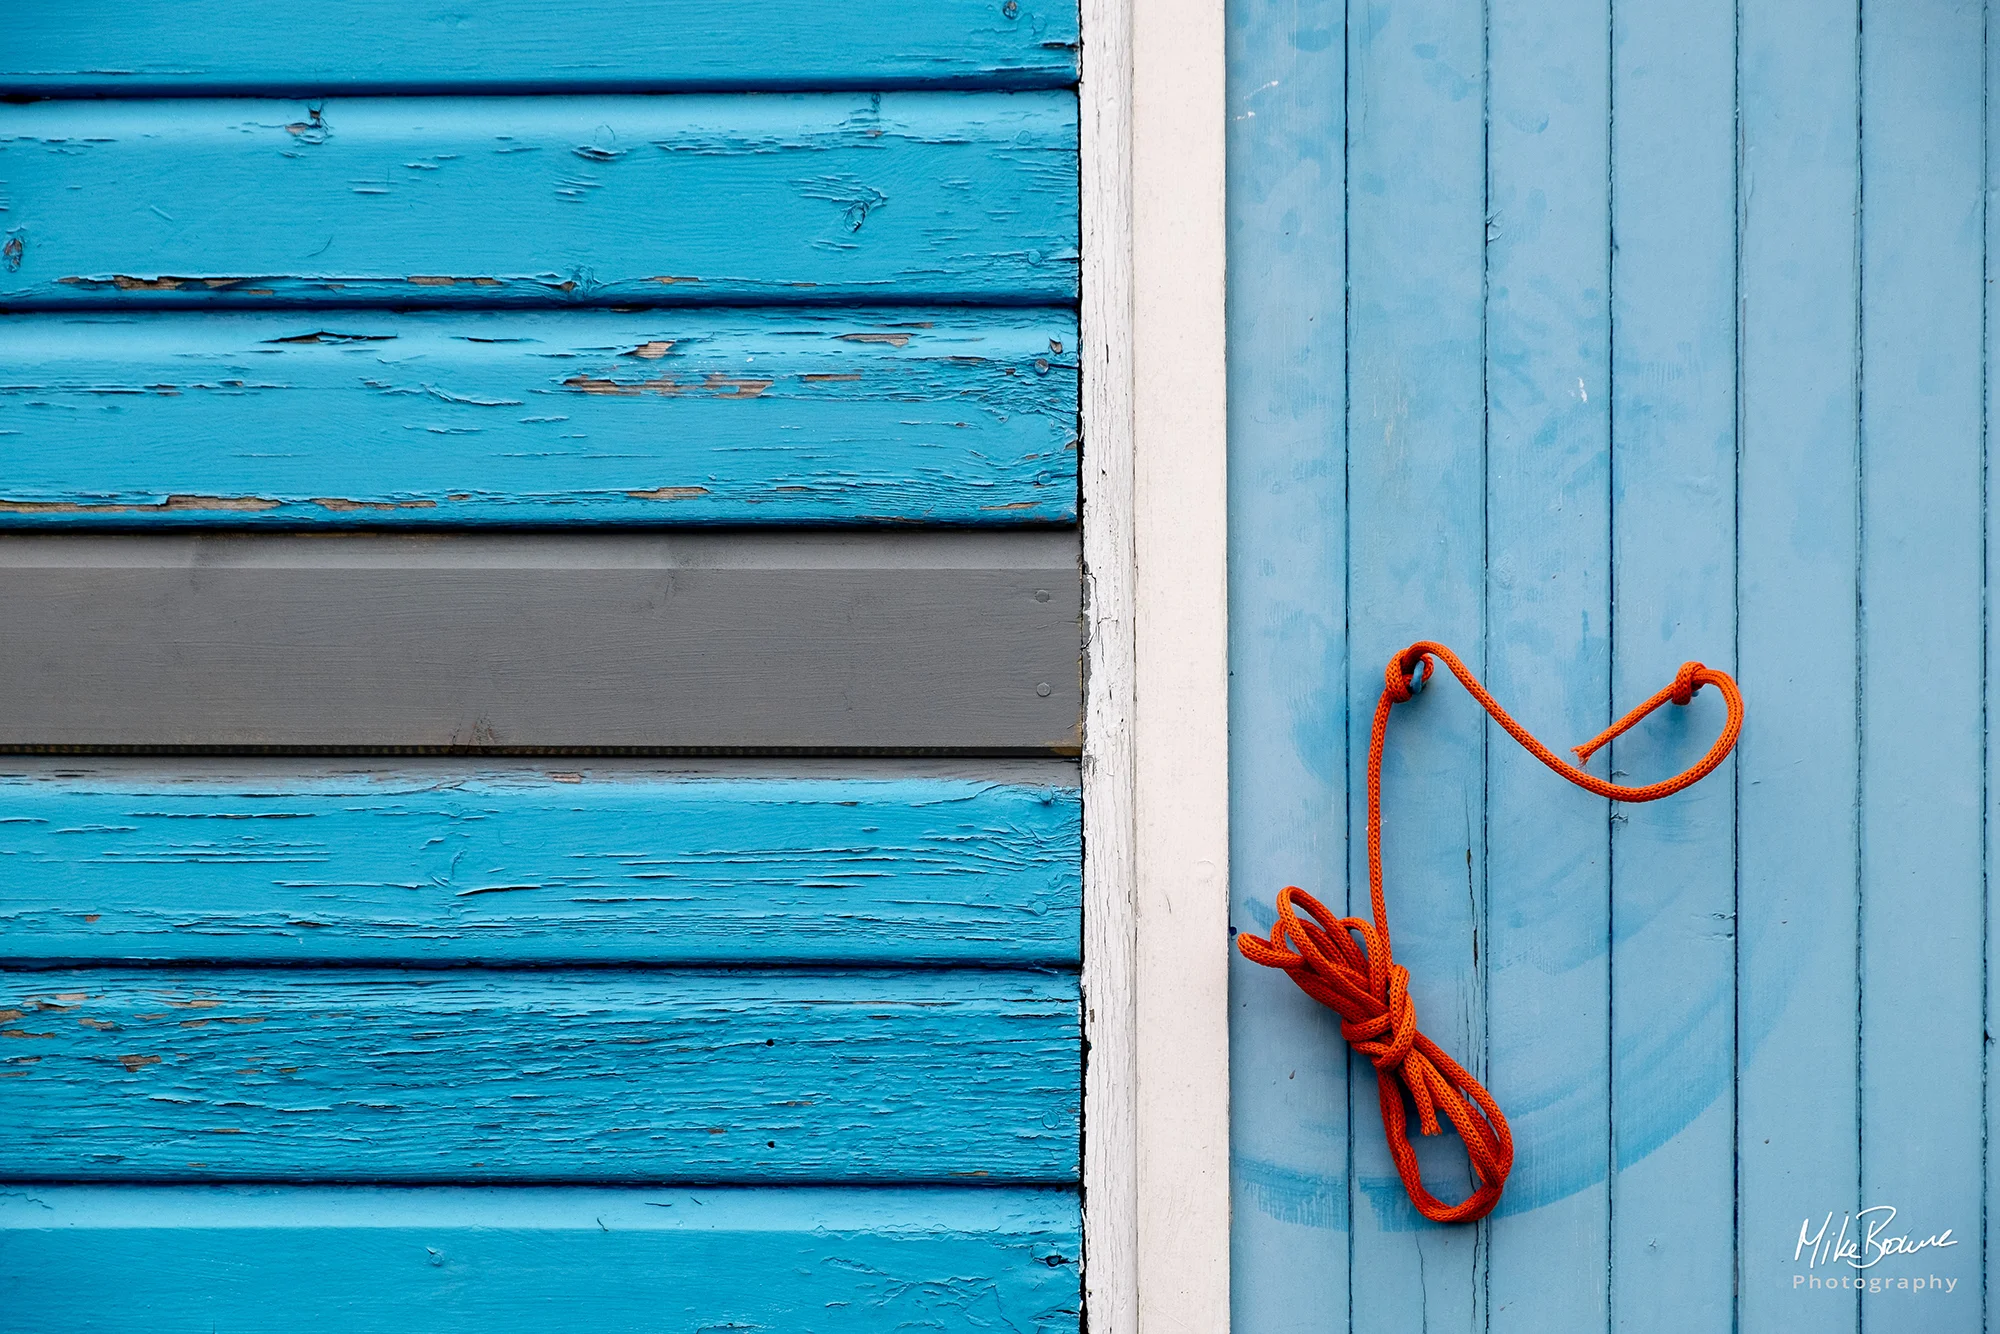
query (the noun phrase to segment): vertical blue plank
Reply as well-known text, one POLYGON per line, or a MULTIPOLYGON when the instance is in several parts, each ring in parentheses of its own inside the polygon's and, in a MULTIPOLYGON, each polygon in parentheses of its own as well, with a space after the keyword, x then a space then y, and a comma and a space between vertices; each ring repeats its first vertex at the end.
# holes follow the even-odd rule
MULTIPOLYGON (((1619 4, 1614 7, 1612 140, 1614 391, 1612 395, 1614 544, 1613 702, 1619 711, 1654 693, 1689 658, 1735 671, 1736 331, 1735 17, 1733 0, 1686 0, 1674 6, 1619 4)), ((1735 771, 1732 766, 1666 801, 1618 807, 1612 826, 1611 1328, 1665 1334, 1730 1327, 1734 1273, 1735 771)), ((1613 746, 1609 765, 1632 783, 1664 777, 1693 763, 1722 724, 1722 701, 1706 691, 1695 706, 1661 712, 1613 746)))
MULTIPOLYGON (((1608 0, 1502 0, 1491 7, 1487 330, 1488 467, 1487 679, 1492 690, 1525 724, 1559 747, 1596 734, 1608 721, 1610 639, 1608 57, 1608 0)), ((1519 1157, 1491 1232, 1489 1328, 1500 1331, 1601 1328, 1606 1324, 1608 1247, 1609 803, 1564 784, 1496 728, 1488 732, 1490 1090, 1512 1117, 1519 1157)))
MULTIPOLYGON (((1283 8, 1237 0, 1229 8, 1230 529, 1233 926, 1268 935, 1277 889, 1294 882, 1333 903, 1342 900, 1346 873, 1344 653, 1344 289, 1345 87, 1344 0, 1308 0, 1283 8)), ((1346 1327, 1348 1291, 1347 1060, 1337 1018, 1278 973, 1236 957, 1231 965, 1232 1297, 1235 1328, 1281 1334, 1321 1334, 1346 1327)))
MULTIPOLYGON (((1388 656, 1421 636, 1453 644, 1480 669, 1484 562, 1482 361, 1484 37, 1480 0, 1395 0, 1352 7, 1349 24, 1349 625, 1349 822, 1359 829, 1369 722, 1388 656)), ((1484 994, 1479 933, 1485 923, 1482 715, 1462 691, 1441 687, 1398 713, 1385 768, 1387 898, 1397 960, 1410 968, 1418 1024, 1483 1079, 1484 994)), ((1383 1142, 1373 1068, 1359 1057, 1351 1059, 1353 1245, 1351 1325, 1357 1330, 1466 1329, 1483 1322, 1483 1227, 1437 1227, 1422 1220, 1408 1201, 1383 1142)), ((1461 1199, 1470 1182, 1460 1143, 1449 1135, 1416 1146, 1437 1195, 1461 1199)), ((1349 911, 1368 913, 1364 851, 1358 838, 1350 849, 1349 911)))
POLYGON ((1857 14, 1853 0, 1741 0, 1739 54, 1741 117, 1740 393, 1741 397, 1739 662, 1750 718, 1739 751, 1737 1329, 1853 1331, 1858 1309, 1851 1291, 1793 1291, 1794 1251, 1802 1221, 1858 1208, 1858 1130, 1855 1062, 1857 861, 1856 490, 1858 113, 1857 14))
POLYGON ((1995 98, 1996 44, 1990 3, 1986 19, 1983 74, 1985 82, 1985 152, 1982 194, 1986 202, 1983 284, 1985 329, 1983 363, 1986 393, 1981 434, 1986 457, 1985 675, 1986 836, 1984 849, 1985 927, 1985 1008, 1982 1029, 1988 1037, 1982 1066, 1987 1150, 1981 1161, 1984 1204, 1980 1241, 1982 1255, 1981 1294, 1983 1323, 1991 1327, 2000 1290, 1996 1285, 1996 1262, 2000 1262, 1992 1233, 1995 1219, 2000 1219, 2000 1174, 1994 1173, 1990 1159, 1996 1134, 2000 1134, 2000 1113, 1993 1084, 1993 1027, 2000 1012, 2000 978, 1992 964, 2000 949, 2000 914, 1994 913, 1992 898, 1993 860, 1996 835, 2000 835, 2000 785, 1993 780, 1992 757, 2000 740, 2000 710, 1994 697, 1993 665, 2000 642, 1994 622, 1992 590, 2000 579, 2000 544, 1993 529, 1996 500, 1990 454, 1992 425, 2000 405, 2000 382, 1996 382, 1992 351, 1994 323, 2000 318, 2000 289, 1995 282, 1995 258, 2000 255, 2000 211, 1991 204, 2000 144, 2000 98, 1995 98))
MULTIPOLYGON (((1863 1207, 1894 1206, 1889 1234, 1977 1236, 1981 1218, 1983 951, 1983 210, 1983 23, 1981 5, 1963 0, 1865 0, 1862 34, 1862 627, 1861 1194, 1863 1207)), ((1982 1329, 1976 1247, 1963 1245, 1873 1267, 1861 1310, 1864 1329, 1922 1328, 1935 1334, 1982 1329), (1950 1295, 1875 1290, 1874 1278, 1931 1275, 1958 1280, 1950 1295)))

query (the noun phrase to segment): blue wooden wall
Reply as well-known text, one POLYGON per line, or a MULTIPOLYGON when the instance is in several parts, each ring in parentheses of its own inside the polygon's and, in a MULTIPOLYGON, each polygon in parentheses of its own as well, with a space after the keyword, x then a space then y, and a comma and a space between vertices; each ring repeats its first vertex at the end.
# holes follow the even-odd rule
POLYGON ((1066 766, 1015 764, 974 779, 894 760, 825 765, 818 775, 600 759, 560 772, 448 759, 368 762, 13 757, 0 762, 0 1088, 9 1130, 0 1157, 0 1329, 269 1329, 274 1305, 299 1330, 781 1328, 1078 1329, 1081 803, 1066 766))
MULTIPOLYGON (((1361 765, 1384 660, 1418 636, 1454 645, 1526 724, 1558 746, 1587 738, 1694 657, 1738 674, 1750 717, 1736 759, 1697 789, 1656 805, 1614 808, 1542 772, 1448 682, 1395 716, 1386 771, 1388 911, 1423 1026, 1487 1083, 1511 1118, 1520 1156, 1499 1210, 1472 1228, 1427 1225, 1410 1208, 1383 1147, 1370 1066, 1348 1055, 1333 1020, 1281 976, 1238 962, 1232 993, 1235 1326, 1247 1330, 1980 1330, 1988 1323, 1986 1042, 1991 916, 1989 393, 1991 68, 1984 7, 1945 0, 1697 0, 1665 7, 1586 0, 1390 0, 1365 4, 1233 0, 1229 10, 1234 924, 1265 933, 1276 888, 1294 882, 1364 913, 1361 765), (1878 1234, 1952 1243, 1859 1270, 1800 1251, 1801 1224, 1895 1208, 1878 1234)), ((1604 767, 1634 780, 1675 772, 1704 749, 1722 717, 1712 694, 1618 741, 1604 767)), ((1452 1141, 1419 1145, 1427 1170, 1462 1193, 1463 1154, 1452 1141)))
POLYGON ((115 693, 161 731, 52 740, 54 704, 0 722, 0 1328, 16 1331, 1011 1331, 1077 1334, 1081 1315, 1081 812, 1078 785, 1078 12, 1073 0, 939 0, 871 5, 370 0, 281 17, 239 0, 31 3, 9 6, 0 43, 0 621, 21 620, 55 570, 101 590, 53 596, 74 617, 0 647, 0 670, 65 700, 113 665, 140 675, 115 693), (957 707, 896 700, 940 729, 917 748, 842 673, 855 656, 974 692, 957 707), (103 614, 137 568, 177 573, 138 601, 193 631, 226 668, 183 671, 191 655, 103 614), (251 557, 317 578, 271 594, 210 575, 251 557), (239 668, 300 730, 259 732, 239 668), (512 692, 553 726, 524 742, 496 701, 512 692), (663 713, 735 729, 697 739, 646 724, 663 713), (1038 733, 997 702, 1002 689, 1055 717, 1038 733), (1047 664, 1006 615, 1041 608, 1047 664), (712 602, 689 592, 711 568, 743 572, 712 602), (880 629, 883 608, 910 613, 914 642, 880 629))

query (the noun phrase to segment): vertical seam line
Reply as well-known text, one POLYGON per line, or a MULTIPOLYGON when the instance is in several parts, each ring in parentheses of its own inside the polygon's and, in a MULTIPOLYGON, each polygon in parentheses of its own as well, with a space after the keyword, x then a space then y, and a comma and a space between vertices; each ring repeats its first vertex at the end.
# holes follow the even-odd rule
MULTIPOLYGON (((1606 426, 1607 584, 1605 724, 1615 717, 1615 693, 1618 653, 1619 549, 1617 519, 1617 158, 1616 154, 1618 9, 1616 0, 1607 0, 1606 85, 1606 357, 1605 420, 1606 426)), ((1617 959, 1616 902, 1617 858, 1617 805, 1607 800, 1604 805, 1606 944, 1605 960, 1606 1006, 1604 1045, 1607 1096, 1606 1107, 1604 1310, 1607 1334, 1616 1329, 1616 1227, 1618 1195, 1618 1086, 1616 1058, 1617 1011, 1616 996, 1617 959)), ((1616 743, 1614 739, 1609 768, 1616 774, 1616 743)))
POLYGON ((1980 141, 1981 300, 1980 307, 1980 478, 1981 482, 1980 647, 1981 908, 1980 1179, 1980 1279, 1981 1329, 1989 1327, 1991 1295, 1988 1282, 1991 1098, 1990 1094, 1991 954, 1991 791, 1990 646, 1991 642, 1990 417, 1990 321, 1991 299, 1990 164, 1990 0, 1981 4, 1982 58, 1980 141))
MULTIPOLYGON (((1490 257, 1493 200, 1492 163, 1492 0, 1481 0, 1481 153, 1482 187, 1479 235, 1480 270, 1479 321, 1481 513, 1480 651, 1481 672, 1491 676, 1491 544, 1490 257)), ((1490 872, 1491 772, 1491 722, 1480 718, 1480 862, 1474 932, 1487 943, 1474 962, 1480 1002, 1479 1078, 1491 1080, 1491 1026, 1492 1005, 1490 960, 1492 956, 1490 872)), ((1478 1318, 1488 1332, 1492 1324, 1491 1267, 1492 1220, 1490 1214, 1476 1223, 1475 1253, 1478 1318)))
MULTIPOLYGON (((1742 101, 1742 0, 1735 0, 1733 7, 1732 52, 1733 229, 1732 318, 1734 376, 1733 429, 1732 635, 1731 660, 1740 678, 1743 672, 1741 631, 1743 471, 1745 403, 1743 354, 1746 322, 1743 295, 1743 251, 1744 215, 1743 168, 1745 153, 1742 101)), ((1742 870, 1741 866, 1742 778, 1747 754, 1741 747, 1732 770, 1731 872, 1732 876, 1731 989, 1732 1024, 1731 1079, 1731 1334, 1740 1334, 1742 1315, 1742 1143, 1741 1139, 1742 1007, 1742 870)))
MULTIPOLYGON (((1855 988, 1854 1103, 1856 1152, 1853 1209, 1859 1210, 1866 1187, 1865 1065, 1866 767, 1865 694, 1866 690, 1867 438, 1865 419, 1866 337, 1866 293, 1865 0, 1856 0, 1854 78, 1855 153, 1854 224, 1852 259, 1854 278, 1854 337, 1853 370, 1855 505, 1854 657, 1855 815, 1855 900, 1853 968, 1855 988)), ((1858 1290, 1853 1298, 1852 1313, 1857 1334, 1864 1330, 1864 1307, 1858 1290)))
MULTIPOLYGON (((1343 385, 1341 459, 1342 483, 1342 634, 1339 672, 1342 728, 1342 863, 1347 889, 1345 900, 1352 913, 1352 760, 1353 756, 1352 607, 1352 565, 1351 441, 1353 432, 1351 206, 1351 161, 1354 150, 1352 85, 1355 48, 1352 41, 1351 0, 1343 4, 1342 135, 1341 194, 1342 216, 1342 381, 1343 385)), ((1356 1220, 1359 1216, 1355 1177, 1355 1132, 1354 1061, 1351 1051, 1343 1050, 1341 1060, 1346 1098, 1346 1153, 1345 1182, 1348 1214, 1346 1282, 1347 1330, 1354 1329, 1354 1288, 1356 1220)))

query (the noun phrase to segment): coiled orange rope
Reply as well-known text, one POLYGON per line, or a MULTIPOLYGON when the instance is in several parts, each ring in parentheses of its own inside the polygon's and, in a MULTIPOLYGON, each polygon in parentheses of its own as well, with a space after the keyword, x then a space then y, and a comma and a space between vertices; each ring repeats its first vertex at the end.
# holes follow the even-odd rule
POLYGON ((1632 803, 1656 800, 1686 788, 1716 769, 1736 745, 1743 721, 1743 700, 1732 677, 1693 661, 1683 665, 1672 682, 1586 744, 1572 748, 1579 764, 1668 701, 1685 706, 1703 685, 1716 685, 1727 703, 1727 723, 1705 756, 1685 772, 1663 781, 1632 788, 1600 779, 1556 755, 1505 712, 1455 654, 1440 644, 1420 640, 1391 659, 1373 721, 1367 765, 1367 857, 1373 920, 1335 917, 1319 900, 1291 885, 1277 895, 1278 920, 1268 940, 1240 934, 1237 945, 1249 961, 1284 970, 1302 990, 1340 1014, 1342 1035, 1377 1069, 1378 1093, 1389 1149, 1411 1198, 1422 1215, 1439 1223, 1470 1222, 1486 1216, 1498 1201, 1513 1163, 1514 1145, 1506 1119, 1486 1089, 1417 1027, 1406 969, 1394 963, 1386 914, 1381 859, 1381 771, 1389 714, 1427 683, 1441 660, 1487 713, 1525 749, 1563 778, 1599 796, 1632 803), (1416 1106, 1422 1134, 1440 1134, 1439 1108, 1460 1134, 1477 1184, 1471 1196, 1449 1206, 1426 1190, 1407 1132, 1404 1090, 1416 1106))

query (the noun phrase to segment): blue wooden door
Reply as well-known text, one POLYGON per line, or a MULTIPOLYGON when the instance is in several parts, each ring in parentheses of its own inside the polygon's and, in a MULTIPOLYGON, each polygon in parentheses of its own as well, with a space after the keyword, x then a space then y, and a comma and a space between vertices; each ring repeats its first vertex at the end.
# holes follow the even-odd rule
MULTIPOLYGON (((1697 789, 1653 806, 1609 806, 1543 772, 1448 682, 1397 713, 1386 771, 1388 909, 1423 1027, 1483 1079, 1511 1117, 1520 1157, 1498 1212, 1477 1227, 1438 1228, 1415 1216, 1385 1152, 1369 1066, 1346 1052, 1334 1021, 1278 975, 1238 962, 1232 997, 1235 1318, 1252 1331, 1982 1329, 1987 1320, 1990 769, 1990 66, 1987 16, 1976 4, 1732 2, 1650 6, 1571 0, 1414 0, 1274 6, 1230 6, 1233 912, 1239 930, 1268 932, 1275 889, 1293 882, 1363 912, 1361 766, 1384 661, 1420 636, 1455 646, 1521 720, 1557 747, 1588 738, 1695 658, 1739 676, 1749 713, 1737 758, 1697 789)), ((1671 774, 1705 749, 1722 716, 1713 695, 1641 726, 1598 763, 1632 782, 1671 774)), ((1463 1156, 1451 1141, 1419 1145, 1427 1171, 1464 1194, 1463 1156)))
POLYGON ((217 2, 14 5, 0 62, 0 941, 0 1331, 1079 1330, 1081 1117, 1076 6, 1028 0, 826 6, 361 3, 291 16, 217 2))

